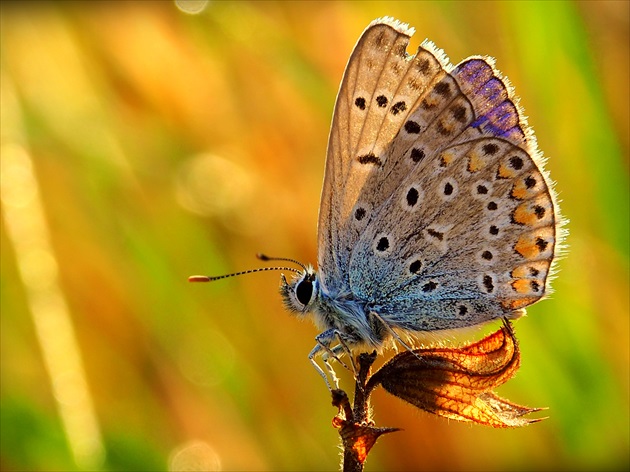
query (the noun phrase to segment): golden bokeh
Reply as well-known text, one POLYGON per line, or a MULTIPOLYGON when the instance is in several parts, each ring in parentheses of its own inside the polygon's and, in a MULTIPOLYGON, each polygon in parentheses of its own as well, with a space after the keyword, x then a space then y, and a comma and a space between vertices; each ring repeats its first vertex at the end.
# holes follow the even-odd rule
MULTIPOLYGON (((514 86, 545 156, 571 230, 551 298, 528 309, 528 316, 514 323, 522 358, 519 372, 497 394, 532 407, 549 406, 546 420, 524 428, 495 430, 434 417, 378 390, 372 398, 377 425, 404 428, 379 440, 367 459, 366 470, 627 470, 629 463, 629 125, 629 2, 608 2, 238 2, 177 0, 156 2, 1 2, 1 346, 1 470, 336 470, 339 464, 338 434, 330 423, 336 413, 324 384, 306 358, 317 332, 310 322, 301 323, 284 310, 278 293, 279 273, 259 273, 207 284, 188 284, 189 274, 223 274, 266 265, 254 257, 258 252, 316 262, 316 226, 327 139, 336 92, 349 54, 363 29, 375 18, 390 15, 416 27, 410 51, 429 37, 456 63, 472 54, 490 55, 514 86)), ((469 331, 467 340, 476 340, 499 326, 469 331)), ((342 384, 352 382, 347 372, 341 372, 342 384)))

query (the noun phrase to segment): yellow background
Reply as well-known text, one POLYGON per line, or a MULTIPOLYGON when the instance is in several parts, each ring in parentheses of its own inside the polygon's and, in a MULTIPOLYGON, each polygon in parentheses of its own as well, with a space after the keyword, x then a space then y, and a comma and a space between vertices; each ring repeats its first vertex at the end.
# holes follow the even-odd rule
MULTIPOLYGON (((316 221, 330 118, 341 75, 355 41, 372 19, 389 14, 416 27, 410 53, 426 36, 456 62, 475 54, 493 56, 520 96, 570 222, 567 257, 560 261, 554 296, 528 310, 529 316, 515 323, 523 358, 519 374, 498 391, 500 395, 527 406, 549 407, 546 421, 518 430, 496 430, 435 418, 379 391, 373 397, 376 425, 405 428, 378 441, 368 460, 367 470, 627 470, 629 450, 628 137, 628 2, 209 2, 199 15, 184 14, 173 2, 2 3, 1 44, 3 184, 1 290, 1 470, 163 470, 197 466, 230 470, 335 470, 339 462, 337 433, 330 424, 335 411, 322 381, 306 360, 317 330, 285 313, 277 292, 279 272, 256 274, 204 285, 185 281, 191 273, 221 274, 266 265, 253 257, 258 252, 316 262, 316 221)), ((475 340, 498 326, 468 333, 475 340)))

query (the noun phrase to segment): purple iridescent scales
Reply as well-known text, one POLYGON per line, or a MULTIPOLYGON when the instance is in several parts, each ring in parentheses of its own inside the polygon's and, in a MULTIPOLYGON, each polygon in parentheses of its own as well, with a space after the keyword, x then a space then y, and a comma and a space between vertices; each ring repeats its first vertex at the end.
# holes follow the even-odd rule
POLYGON ((515 105, 510 98, 503 81, 496 77, 492 67, 483 59, 470 59, 456 66, 452 74, 457 79, 462 91, 473 104, 478 117, 470 126, 480 128, 495 136, 503 138, 517 144, 525 143, 525 135, 521 127, 519 113, 515 105))

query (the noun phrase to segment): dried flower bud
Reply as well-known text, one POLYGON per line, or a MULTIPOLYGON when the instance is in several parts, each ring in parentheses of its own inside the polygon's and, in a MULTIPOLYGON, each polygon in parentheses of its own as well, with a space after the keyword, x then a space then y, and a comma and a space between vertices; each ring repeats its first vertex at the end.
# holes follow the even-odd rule
POLYGON ((338 429, 342 442, 344 454, 349 454, 353 456, 351 462, 360 464, 364 463, 371 449, 379 437, 384 434, 399 431, 400 428, 376 427, 370 422, 357 422, 355 418, 346 393, 341 390, 332 390, 333 401, 333 405, 339 408, 339 414, 333 418, 333 426, 338 429))
POLYGON ((541 410, 517 405, 497 396, 491 390, 501 385, 514 376, 520 365, 520 352, 511 326, 507 321, 501 329, 478 342, 455 348, 433 348, 402 352, 394 357, 369 379, 367 386, 368 393, 379 384, 388 392, 426 411, 448 418, 496 427, 517 427, 526 425, 541 420, 521 418, 526 414, 541 410))

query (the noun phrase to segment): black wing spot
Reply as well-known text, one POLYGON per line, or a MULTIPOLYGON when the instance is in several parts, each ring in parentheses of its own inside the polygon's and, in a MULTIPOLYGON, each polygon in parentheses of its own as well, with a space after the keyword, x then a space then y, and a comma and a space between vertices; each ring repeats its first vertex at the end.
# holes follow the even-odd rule
POLYGON ((427 229, 427 233, 431 236, 439 240, 440 241, 442 241, 444 237, 444 234, 441 232, 437 231, 433 229, 427 229))
POLYGON ((446 98, 448 98, 451 94, 450 87, 449 83, 445 82, 439 82, 439 83, 435 85, 434 90, 436 93, 446 98))
POLYGON ((358 159, 359 163, 363 164, 382 165, 382 161, 375 154, 371 153, 361 156, 359 156, 358 159))
POLYGON ((376 98, 377 105, 382 108, 387 106, 388 102, 388 99, 383 95, 381 95, 376 98))
POLYGON ((418 274, 420 271, 422 265, 420 260, 416 260, 412 262, 409 267, 409 271, 414 274, 418 274))
POLYGON ((410 120, 405 123, 405 130, 410 134, 419 134, 420 132, 420 126, 417 122, 410 120))
POLYGON ((411 159, 416 163, 420 162, 425 157, 425 153, 423 149, 413 148, 411 152, 411 159))
POLYGON ((366 211, 364 208, 360 207, 355 210, 355 215, 354 213, 355 218, 357 221, 361 221, 365 216, 366 215, 366 211))
POLYGON ((497 145, 493 143, 488 143, 490 144, 485 144, 482 148, 483 152, 487 155, 494 155, 499 149, 497 145))
POLYGON ((493 259, 493 254, 489 251, 485 250, 481 255, 481 256, 484 260, 488 260, 488 261, 493 259))
POLYGON ((413 187, 408 190, 406 197, 407 202, 409 206, 415 206, 418 201, 419 197, 419 193, 417 189, 413 187))
POLYGON ((486 186, 482 185, 478 185, 477 188, 477 193, 480 194, 484 195, 488 193, 488 190, 486 186))
POLYGON ((492 293, 494 289, 494 286, 493 281, 491 276, 487 275, 486 274, 483 278, 483 284, 487 292, 488 293, 492 293))
POLYGON ((467 120, 467 112, 465 107, 460 105, 455 107, 452 110, 453 117, 458 121, 464 124, 467 120))
POLYGON ((389 247, 390 246, 389 241, 387 237, 381 237, 378 242, 376 249, 381 252, 382 252, 386 251, 389 247))
POLYGON ((526 186, 527 189, 530 189, 536 186, 537 182, 535 178, 532 176, 530 176, 526 178, 524 182, 526 186))
POLYGON ((366 106, 366 103, 365 98, 361 97, 357 97, 355 101, 355 106, 359 108, 361 110, 365 110, 366 106))
POLYGON ((496 202, 492 201, 488 203, 487 208, 487 209, 492 211, 497 210, 498 206, 496 202))
POLYGON ((522 169, 524 164, 523 159, 519 156, 512 156, 509 161, 512 168, 516 170, 518 170, 522 169))
POLYGON ((397 115, 397 114, 406 110, 406 103, 403 101, 399 101, 392 106, 391 110, 390 110, 393 115, 397 115))
POLYGON ((430 292, 436 289, 437 287, 437 283, 430 281, 423 286, 422 289, 423 292, 430 292))
POLYGON ((546 210, 545 208, 539 205, 536 205, 534 208, 534 212, 536 215, 538 219, 542 219, 545 216, 546 210))

